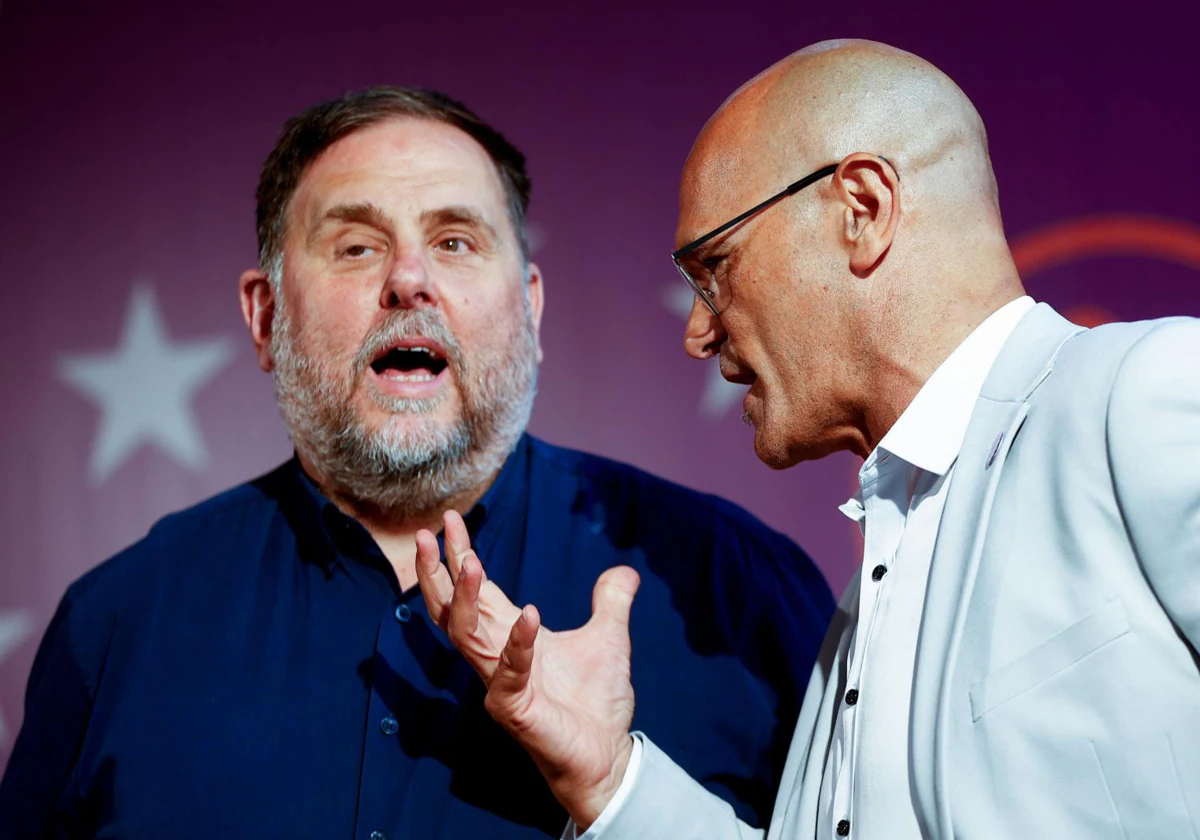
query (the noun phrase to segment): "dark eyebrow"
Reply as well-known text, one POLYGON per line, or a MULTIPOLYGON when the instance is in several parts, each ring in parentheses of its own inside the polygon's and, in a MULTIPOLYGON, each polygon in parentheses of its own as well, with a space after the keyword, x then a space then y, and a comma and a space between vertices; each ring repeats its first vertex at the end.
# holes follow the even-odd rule
POLYGON ((445 225, 460 224, 483 231, 493 242, 498 241, 498 234, 493 225, 489 223, 479 211, 474 208, 463 205, 452 205, 422 212, 420 219, 423 224, 445 225))
POLYGON ((390 219, 382 209, 369 202, 348 204, 339 204, 328 209, 313 228, 309 238, 310 242, 314 239, 328 221, 339 221, 362 224, 390 233, 393 227, 390 219))

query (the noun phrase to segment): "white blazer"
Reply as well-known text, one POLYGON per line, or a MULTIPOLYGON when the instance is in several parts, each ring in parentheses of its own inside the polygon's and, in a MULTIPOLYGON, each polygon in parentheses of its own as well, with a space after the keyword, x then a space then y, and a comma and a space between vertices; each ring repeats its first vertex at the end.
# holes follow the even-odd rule
MULTIPOLYGON (((918 820, 929 838, 1057 838, 1061 840, 1200 840, 1200 390, 1200 319, 1181 318, 1080 329, 1041 303, 1024 317, 998 356, 977 403, 958 459, 937 539, 917 650, 911 711, 910 773, 918 820)), ((846 654, 856 619, 857 579, 842 599, 806 694, 767 836, 770 840, 809 840, 815 836, 820 787, 836 709, 845 687, 846 654)), ((744 840, 764 833, 739 822, 729 807, 698 785, 647 739, 641 767, 629 797, 603 834, 605 840, 744 840)))

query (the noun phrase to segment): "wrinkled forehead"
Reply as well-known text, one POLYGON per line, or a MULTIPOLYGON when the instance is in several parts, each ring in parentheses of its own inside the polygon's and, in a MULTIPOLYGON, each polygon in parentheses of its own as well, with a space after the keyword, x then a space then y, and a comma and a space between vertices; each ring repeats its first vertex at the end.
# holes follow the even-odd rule
POLYGON ((365 201, 397 214, 416 213, 442 205, 471 205, 485 214, 492 225, 501 225, 506 206, 503 184, 494 163, 480 144, 460 129, 434 120, 404 117, 387 119, 356 131, 332 144, 307 168, 298 185, 292 202, 293 220, 303 227, 317 222, 332 205, 365 201))

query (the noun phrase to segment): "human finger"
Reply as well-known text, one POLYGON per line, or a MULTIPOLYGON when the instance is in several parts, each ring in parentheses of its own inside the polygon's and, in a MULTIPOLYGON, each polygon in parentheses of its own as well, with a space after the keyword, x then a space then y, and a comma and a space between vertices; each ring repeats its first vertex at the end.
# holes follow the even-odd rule
POLYGON ((640 584, 640 577, 635 570, 627 566, 618 566, 606 570, 598 579, 593 591, 593 620, 598 620, 608 623, 627 634, 630 613, 633 601, 640 584))
POLYGON ((535 642, 540 626, 540 614, 534 605, 527 605, 511 628, 508 639, 501 654, 489 688, 490 705, 502 705, 525 690, 531 677, 535 642))
POLYGON ((446 568, 441 561, 437 542, 435 536, 427 530, 422 529, 416 533, 417 554, 416 559, 416 571, 421 592, 429 615, 436 625, 445 630, 454 591, 454 585, 446 568))
POLYGON ((449 510, 444 515, 444 539, 447 562, 452 580, 457 580, 460 573, 463 558, 472 550, 469 533, 466 527, 465 522, 457 511, 449 510))
POLYGON ((497 651, 486 649, 487 641, 479 639, 479 594, 482 581, 481 568, 477 558, 470 554, 464 561, 458 579, 455 583, 449 611, 447 631, 451 641, 485 679, 490 678, 492 668, 487 666, 486 658, 494 661, 497 651))

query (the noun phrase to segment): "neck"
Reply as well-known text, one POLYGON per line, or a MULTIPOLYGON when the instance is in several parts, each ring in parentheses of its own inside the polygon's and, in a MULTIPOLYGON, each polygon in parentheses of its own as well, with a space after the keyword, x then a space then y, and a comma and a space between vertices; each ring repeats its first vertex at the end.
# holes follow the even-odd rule
POLYGON ((967 294, 949 295, 936 306, 921 313, 910 312, 896 319, 891 341, 877 348, 869 363, 871 374, 866 378, 867 386, 860 401, 851 449, 864 458, 874 450, 934 373, 976 328, 1001 307, 1026 293, 1013 272, 1012 281, 994 285, 994 292, 985 297, 973 298, 967 294))
POLYGON ((342 512, 358 521, 373 538, 395 571, 401 590, 405 591, 416 585, 415 561, 416 551, 415 534, 420 530, 428 530, 436 534, 442 531, 444 513, 453 510, 465 516, 483 496, 495 481, 500 469, 495 470, 477 485, 417 510, 398 511, 385 509, 364 500, 351 497, 340 487, 335 485, 312 461, 306 454, 297 450, 297 456, 303 468, 326 497, 342 512))

